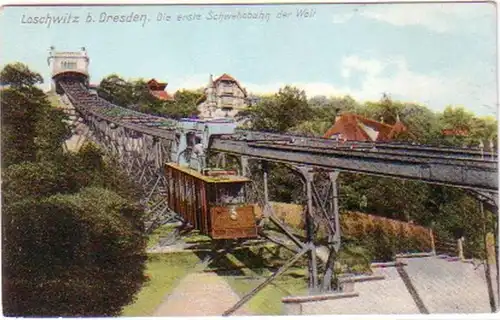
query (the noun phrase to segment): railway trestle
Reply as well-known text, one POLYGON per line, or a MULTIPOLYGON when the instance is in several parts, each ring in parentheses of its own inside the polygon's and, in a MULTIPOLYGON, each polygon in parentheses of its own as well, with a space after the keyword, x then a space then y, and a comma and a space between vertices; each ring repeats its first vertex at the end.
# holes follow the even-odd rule
MULTIPOLYGON (((239 161, 240 172, 252 180, 249 191, 250 197, 250 202, 258 204, 262 210, 259 233, 261 237, 292 252, 293 256, 268 278, 250 292, 243 296, 240 301, 226 311, 223 315, 228 316, 236 311, 275 279, 284 273, 300 260, 307 260, 309 295, 315 295, 341 291, 334 270, 337 254, 341 245, 341 238, 339 212, 338 181, 339 171, 320 170, 310 166, 284 165, 303 182, 301 202, 304 206, 304 227, 302 232, 297 232, 282 222, 274 211, 270 201, 269 192, 269 183, 270 163, 264 160, 256 159, 246 156, 235 157, 239 161)), ((227 161, 225 153, 218 153, 216 157, 216 166, 224 167, 227 161)))
MULTIPOLYGON (((307 260, 309 294, 314 295, 342 291, 334 271, 337 254, 340 248, 341 236, 339 221, 338 182, 339 171, 305 164, 287 163, 238 154, 227 154, 217 149, 210 150, 206 136, 198 143, 185 141, 190 132, 195 138, 198 130, 173 130, 151 131, 140 128, 135 129, 133 122, 119 123, 124 118, 108 118, 101 115, 109 110, 92 98, 78 99, 65 84, 60 84, 70 95, 63 95, 63 100, 75 108, 78 114, 75 118, 85 125, 84 136, 99 145, 109 159, 116 159, 117 163, 141 189, 141 200, 145 213, 145 229, 148 234, 165 223, 182 222, 182 218, 168 207, 167 192, 169 185, 164 173, 163 165, 168 162, 183 162, 187 164, 197 163, 198 169, 208 166, 223 168, 227 166, 227 156, 236 157, 241 175, 249 177, 252 181, 249 192, 251 203, 258 204, 264 216, 260 221, 259 235, 263 238, 291 251, 295 254, 275 272, 258 286, 225 312, 225 316, 232 314, 270 283, 300 261, 307 260), (302 198, 304 222, 303 234, 298 234, 278 218, 270 202, 268 180, 270 163, 279 163, 295 173, 303 182, 302 198), (205 151, 211 152, 205 156, 205 151)), ((201 267, 206 266, 222 255, 231 251, 232 245, 228 241, 220 248, 222 244, 215 242, 211 257, 202 263, 201 267)), ((476 191, 476 197, 498 209, 498 202, 494 193, 476 191)), ((174 241, 182 235, 177 228, 170 240, 174 241)))
MULTIPOLYGON (((342 291, 335 274, 335 264, 341 244, 339 217, 338 179, 339 171, 421 181, 467 189, 494 211, 498 212, 498 156, 496 152, 485 153, 481 150, 395 144, 375 144, 363 142, 343 143, 329 139, 236 130, 236 123, 219 119, 211 121, 172 120, 141 113, 115 105, 88 91, 88 58, 85 50, 79 53, 56 53, 51 51, 52 71, 55 87, 65 105, 75 110, 72 121, 83 123, 81 135, 99 145, 107 157, 114 160, 140 189, 140 200, 145 212, 145 230, 148 234, 161 225, 171 222, 185 222, 169 205, 169 193, 192 194, 192 188, 186 183, 183 191, 173 188, 165 175, 164 165, 170 162, 189 166, 196 171, 211 167, 226 168, 228 155, 234 158, 241 174, 251 181, 246 187, 250 203, 259 205, 263 215, 259 222, 258 233, 261 237, 293 252, 293 256, 268 278, 225 312, 226 316, 233 313, 267 285, 300 261, 307 262, 309 294, 313 295, 342 291), (302 230, 293 229, 282 221, 274 211, 269 198, 269 181, 270 167, 278 164, 295 173, 303 183, 301 192, 296 194, 304 208, 302 230), (75 70, 59 70, 59 62, 69 59, 81 62, 75 70)), ((202 267, 234 248, 232 241, 214 241, 212 255, 202 263, 202 267)))
MULTIPOLYGON (((261 168, 251 168, 248 162, 256 160, 245 156, 240 156, 239 163, 242 175, 252 178, 251 202, 259 205, 264 215, 258 232, 260 236, 293 252, 293 257, 284 263, 282 267, 256 288, 243 297, 237 304, 226 311, 225 315, 231 314, 248 301, 268 284, 285 272, 301 259, 307 258, 309 281, 309 290, 311 294, 317 294, 338 289, 335 285, 334 265, 336 254, 340 247, 340 231, 338 211, 337 180, 339 171, 325 171, 306 166, 287 166, 303 180, 305 201, 305 222, 302 236, 297 235, 277 217, 270 203, 268 189, 269 162, 256 159, 261 168), (318 239, 318 227, 324 225, 326 233, 322 239, 318 239), (260 178, 254 176, 258 173, 263 173, 260 178)), ((168 207, 166 191, 169 186, 163 171, 163 165, 167 162, 178 162, 179 155, 192 151, 179 148, 179 138, 172 134, 172 139, 145 134, 104 119, 75 106, 79 115, 78 120, 85 125, 82 134, 87 139, 99 145, 108 159, 116 159, 118 165, 141 189, 141 202, 145 211, 147 234, 165 223, 182 222, 181 218, 168 207)), ((225 253, 230 252, 232 246, 227 243, 220 249, 221 243, 215 243, 210 259, 203 262, 201 266, 206 266, 225 253)), ((218 153, 214 167, 224 167, 226 158, 223 153, 218 153)), ((170 241, 174 241, 182 235, 176 228, 170 241)), ((71 103, 71 98, 63 97, 71 103)))
POLYGON ((76 108, 80 115, 75 119, 73 126, 78 124, 83 127, 79 135, 84 139, 99 145, 104 154, 108 159, 116 161, 116 165, 120 167, 140 189, 140 202, 145 212, 145 225, 146 233, 150 233, 162 224, 179 221, 178 216, 167 207, 165 194, 167 183, 163 170, 163 164, 172 160, 173 155, 177 154, 177 144, 175 140, 141 133, 125 127, 119 126, 112 122, 102 120, 102 118, 82 112, 76 108))

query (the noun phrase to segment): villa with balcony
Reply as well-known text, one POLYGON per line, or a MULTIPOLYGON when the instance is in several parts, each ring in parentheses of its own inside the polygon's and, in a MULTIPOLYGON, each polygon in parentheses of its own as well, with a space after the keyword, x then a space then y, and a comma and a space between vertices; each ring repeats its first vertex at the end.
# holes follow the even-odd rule
POLYGON ((248 95, 246 89, 242 87, 238 81, 228 74, 225 73, 213 81, 212 75, 210 75, 209 82, 204 91, 204 96, 198 101, 197 106, 200 118, 234 118, 237 113, 248 106, 248 95))

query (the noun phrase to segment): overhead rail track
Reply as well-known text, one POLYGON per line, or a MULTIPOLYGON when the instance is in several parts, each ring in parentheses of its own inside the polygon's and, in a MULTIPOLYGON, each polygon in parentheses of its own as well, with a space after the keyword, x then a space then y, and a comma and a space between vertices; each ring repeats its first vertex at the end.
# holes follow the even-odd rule
POLYGON ((423 181, 431 183, 492 192, 497 192, 498 188, 497 163, 489 160, 463 159, 455 159, 424 156, 407 155, 406 153, 395 153, 387 152, 381 154, 367 150, 342 150, 317 148, 301 145, 285 145, 277 143, 250 142, 242 140, 236 140, 229 136, 213 137, 209 148, 214 151, 284 163, 290 163, 307 165, 318 168, 332 170, 341 170, 390 177, 423 181))
POLYGON ((491 152, 486 152, 478 148, 466 148, 440 147, 415 144, 388 142, 346 141, 317 137, 293 134, 283 134, 264 132, 248 131, 238 130, 235 134, 235 138, 256 142, 259 141, 273 141, 285 143, 306 143, 311 147, 345 149, 350 149, 355 148, 359 150, 364 149, 379 152, 387 151, 405 153, 415 155, 436 155, 440 157, 473 158, 482 159, 488 159, 492 160, 497 159, 497 153, 491 152))
MULTIPOLYGON (((496 193, 498 189, 498 166, 496 153, 482 151, 478 149, 450 148, 392 143, 376 143, 352 141, 345 142, 322 138, 294 135, 238 130, 233 134, 212 136, 208 150, 229 154, 285 163, 291 163, 331 170, 342 170, 380 176, 425 181, 425 182, 496 193)), ((117 106, 95 95, 90 94, 79 81, 61 81, 61 86, 70 100, 80 112, 137 132, 164 139, 175 140, 175 121, 145 114, 117 106)))
POLYGON ((344 141, 306 136, 235 130, 235 122, 227 123, 185 119, 180 121, 152 116, 117 106, 89 92, 82 82, 58 77, 57 83, 93 134, 91 138, 119 158, 119 162, 133 181, 142 187, 144 195, 141 199, 147 218, 147 233, 166 222, 182 221, 177 210, 168 205, 176 182, 184 179, 165 176, 164 164, 168 162, 188 164, 192 167, 198 162, 198 168, 205 169, 205 152, 232 155, 240 159, 242 176, 250 174, 249 159, 260 160, 262 167, 262 181, 253 180, 248 191, 254 195, 253 203, 258 203, 262 210, 264 224, 270 222, 288 238, 288 243, 276 238, 265 229, 260 229, 260 236, 267 238, 293 251, 295 255, 270 277, 246 295, 223 315, 230 315, 274 279, 305 255, 308 262, 309 293, 314 295, 339 290, 333 280, 336 257, 341 244, 339 203, 337 179, 341 170, 371 175, 413 180, 462 188, 490 203, 492 208, 498 208, 498 175, 497 154, 477 149, 448 148, 394 143, 374 143, 355 141, 344 141), (286 164, 302 176, 307 201, 304 207, 304 225, 305 237, 298 237, 278 219, 269 201, 268 186, 269 167, 266 162, 274 162, 286 164), (328 235, 318 248, 316 228, 320 224, 325 224, 328 235), (318 172, 325 170, 329 173, 316 180, 318 172))
POLYGON ((101 98, 89 93, 81 83, 68 81, 61 81, 60 84, 71 102, 79 112, 85 115, 90 115, 96 117, 100 120, 107 121, 131 130, 141 133, 164 139, 171 140, 175 139, 175 121, 166 118, 156 117, 137 112, 129 109, 117 106, 101 98))

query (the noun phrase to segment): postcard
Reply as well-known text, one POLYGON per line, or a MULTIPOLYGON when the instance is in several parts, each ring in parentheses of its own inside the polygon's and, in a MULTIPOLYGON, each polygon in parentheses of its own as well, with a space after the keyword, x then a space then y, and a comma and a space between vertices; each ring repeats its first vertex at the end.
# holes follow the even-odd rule
POLYGON ((493 2, 328 3, 324 2, 144 3, 67 3, 5 4, 0 11, 2 154, 2 307, 6 317, 40 317, 327 316, 463 314, 487 317, 499 309, 498 224, 498 85, 497 8, 493 2))

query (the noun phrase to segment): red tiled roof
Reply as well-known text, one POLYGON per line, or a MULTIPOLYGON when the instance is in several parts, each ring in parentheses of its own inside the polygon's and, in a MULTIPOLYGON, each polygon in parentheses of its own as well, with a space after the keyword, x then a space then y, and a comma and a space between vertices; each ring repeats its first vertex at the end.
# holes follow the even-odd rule
POLYGON ((236 83, 236 84, 244 94, 245 98, 247 95, 247 94, 243 87, 241 86, 239 82, 230 75, 226 73, 224 73, 215 80, 214 81, 214 85, 221 81, 228 81, 236 83))
POLYGON ((147 86, 151 94, 157 98, 161 100, 174 100, 174 97, 168 94, 165 90, 165 89, 168 84, 169 83, 165 83, 159 82, 153 78, 147 82, 147 86))
POLYGON ((165 91, 161 90, 150 90, 151 94, 157 98, 161 100, 174 100, 174 97, 170 95, 165 91))
POLYGON ((396 134, 406 131, 408 129, 399 121, 393 126, 379 122, 354 114, 348 114, 350 113, 341 115, 335 123, 324 135, 326 139, 338 134, 342 135, 342 138, 346 140, 363 141, 389 141, 393 139, 396 134), (374 140, 364 126, 371 128, 378 133, 374 140))
POLYGON ((163 83, 159 82, 155 79, 153 78, 147 82, 147 85, 150 90, 157 91, 164 90, 168 84, 169 83, 163 83))
POLYGON ((216 83, 220 81, 230 81, 237 82, 233 77, 226 73, 224 73, 224 74, 217 78, 214 82, 216 83))

